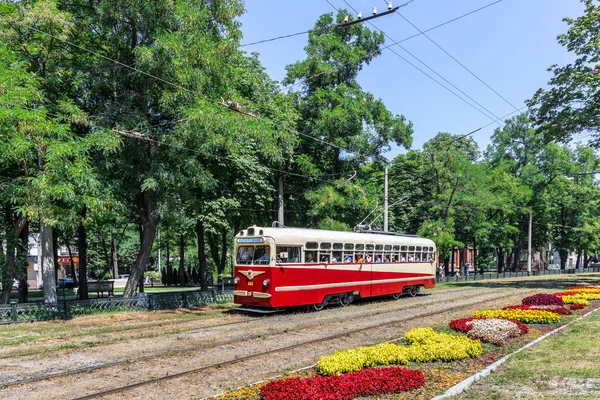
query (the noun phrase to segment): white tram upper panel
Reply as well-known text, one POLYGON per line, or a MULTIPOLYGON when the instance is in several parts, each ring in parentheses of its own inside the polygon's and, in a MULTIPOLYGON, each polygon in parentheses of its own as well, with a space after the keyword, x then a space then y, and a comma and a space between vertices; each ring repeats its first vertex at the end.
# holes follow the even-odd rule
POLYGON ((395 245, 400 244, 410 246, 435 246, 435 243, 429 239, 408 235, 401 235, 381 233, 363 233, 300 228, 283 228, 261 227, 253 226, 238 233, 235 238, 254 237, 265 237, 272 238, 276 244, 303 244, 307 242, 318 241, 323 241, 347 243, 379 244, 388 245, 395 245))

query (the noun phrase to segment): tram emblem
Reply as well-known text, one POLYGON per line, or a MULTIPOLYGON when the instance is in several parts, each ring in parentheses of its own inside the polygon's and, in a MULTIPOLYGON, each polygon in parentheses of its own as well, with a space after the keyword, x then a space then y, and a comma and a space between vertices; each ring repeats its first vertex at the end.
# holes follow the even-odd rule
POLYGON ((248 280, 252 280, 253 278, 265 273, 264 271, 254 272, 256 271, 249 270, 247 271, 237 271, 241 274, 248 278, 248 280))

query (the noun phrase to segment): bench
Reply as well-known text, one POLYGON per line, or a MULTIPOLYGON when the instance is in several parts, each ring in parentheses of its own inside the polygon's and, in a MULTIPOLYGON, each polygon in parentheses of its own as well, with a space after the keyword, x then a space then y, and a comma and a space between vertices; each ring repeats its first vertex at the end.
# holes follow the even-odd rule
POLYGON ((99 297, 103 297, 104 292, 107 292, 109 296, 114 296, 114 281, 88 281, 87 284, 88 293, 95 292, 100 294, 99 297))

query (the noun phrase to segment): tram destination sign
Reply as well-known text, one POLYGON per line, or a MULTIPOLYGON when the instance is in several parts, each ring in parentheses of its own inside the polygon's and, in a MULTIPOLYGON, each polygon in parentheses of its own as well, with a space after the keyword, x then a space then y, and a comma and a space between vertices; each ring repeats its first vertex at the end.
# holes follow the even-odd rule
POLYGON ((237 238, 237 243, 259 243, 263 242, 263 238, 258 237, 256 238, 237 238))

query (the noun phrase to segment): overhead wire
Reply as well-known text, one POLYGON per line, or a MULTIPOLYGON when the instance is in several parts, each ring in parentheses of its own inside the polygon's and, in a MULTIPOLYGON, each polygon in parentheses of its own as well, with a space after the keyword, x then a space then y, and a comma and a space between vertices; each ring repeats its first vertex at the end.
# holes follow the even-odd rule
MULTIPOLYGON (((498 92, 476 74, 440 45, 429 36, 402 14, 398 11, 394 12, 398 15, 424 36, 432 43, 447 55, 465 70, 478 80, 490 90, 512 107, 517 111, 517 107, 498 92)), ((383 0, 383 1, 387 3, 387 1, 383 0)))
MULTIPOLYGON (((389 47, 385 48, 403 60, 436 83, 444 88, 470 106, 491 120, 498 119, 497 115, 496 115, 480 103, 444 77, 415 55, 399 44, 395 44, 432 72, 448 84, 468 98, 474 103, 480 107, 481 109, 477 107, 440 82, 398 53, 389 47)), ((375 29, 379 31, 386 37, 392 41, 395 40, 387 34, 387 33, 373 24, 372 22, 368 21, 369 24, 375 29)), ((346 0, 341 0, 356 13, 358 11, 346 0)), ((332 4, 329 0, 325 0, 337 11, 340 10, 332 4)))
MULTIPOLYGON (((482 10, 503 1, 504 0, 498 0, 481 7, 456 17, 424 30, 420 33, 418 33, 402 39, 387 46, 381 49, 393 46, 397 43, 401 43, 422 35, 422 34, 436 29, 451 23, 482 10)), ((299 35, 305 34, 310 32, 310 30, 294 33, 261 40, 255 42, 247 43, 240 45, 240 47, 245 47, 249 46, 283 39, 299 35)), ((409 4, 414 0, 404 3, 399 7, 403 7, 409 4)))

